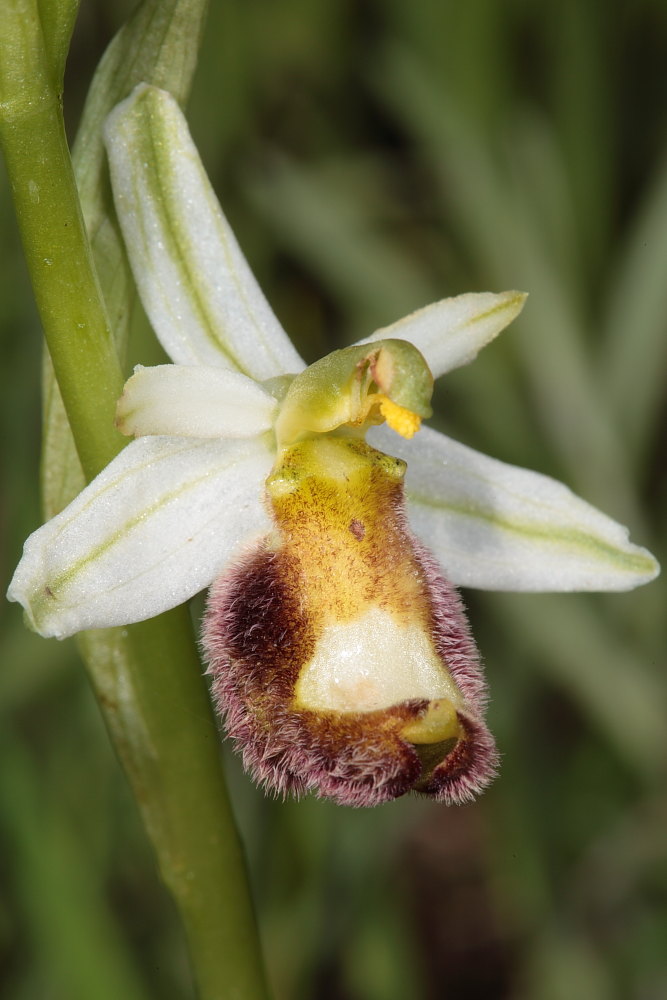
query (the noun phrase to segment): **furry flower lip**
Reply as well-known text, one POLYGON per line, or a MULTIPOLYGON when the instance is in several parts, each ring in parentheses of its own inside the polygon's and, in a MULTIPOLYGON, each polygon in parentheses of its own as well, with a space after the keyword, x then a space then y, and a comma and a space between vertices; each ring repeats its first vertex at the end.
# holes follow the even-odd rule
POLYGON ((467 294, 435 303, 306 369, 262 294, 213 194, 175 100, 156 88, 141 85, 109 118, 106 138, 116 207, 139 293, 157 335, 174 364, 136 369, 118 405, 118 426, 135 439, 68 507, 29 537, 7 595, 24 606, 28 623, 44 636, 64 637, 80 630, 126 624, 159 614, 212 584, 203 635, 216 699, 229 730, 254 777, 278 792, 310 790, 350 805, 375 804, 414 788, 447 802, 462 801, 481 789, 494 773, 495 751, 483 718, 485 698, 481 668, 454 586, 530 591, 625 590, 647 583, 659 572, 651 553, 629 542, 626 530, 552 479, 490 459, 426 427, 432 379, 471 361, 520 311, 526 297, 518 292, 467 294))
POLYGON ((277 458, 266 488, 274 531, 211 588, 202 639, 213 680, 213 693, 227 730, 243 754, 245 765, 257 780, 282 793, 314 791, 347 806, 374 805, 396 797, 413 788, 447 802, 460 802, 480 791, 495 773, 495 748, 483 718, 485 695, 479 659, 458 596, 408 527, 402 488, 407 463, 376 451, 364 441, 364 428, 381 419, 410 439, 428 413, 433 380, 421 355, 413 346, 394 339, 335 352, 293 379, 276 420, 277 458))

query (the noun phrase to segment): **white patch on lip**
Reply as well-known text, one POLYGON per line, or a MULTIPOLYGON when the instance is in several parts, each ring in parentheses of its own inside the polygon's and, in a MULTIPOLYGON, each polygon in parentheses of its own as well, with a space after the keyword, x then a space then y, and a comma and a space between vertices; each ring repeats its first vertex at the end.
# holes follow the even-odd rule
POLYGON ((434 649, 429 635, 418 625, 401 623, 385 611, 376 607, 350 622, 326 626, 313 656, 302 672, 295 689, 295 700, 298 706, 313 710, 348 712, 373 711, 383 709, 410 699, 448 699, 458 706, 462 705, 461 694, 434 649))

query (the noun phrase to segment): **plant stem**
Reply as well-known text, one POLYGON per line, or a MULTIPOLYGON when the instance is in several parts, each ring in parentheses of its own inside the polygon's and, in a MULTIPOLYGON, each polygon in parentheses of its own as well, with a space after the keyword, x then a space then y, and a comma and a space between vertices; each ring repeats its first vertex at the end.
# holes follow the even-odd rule
POLYGON ((36 5, 30 0, 4 0, 3 43, 0 47, 0 134, 28 267, 43 328, 85 475, 92 479, 121 449, 124 442, 114 425, 115 404, 122 389, 123 378, 101 297, 80 209, 58 96, 53 88, 36 5))
POLYGON ((155 619, 127 628, 127 641, 117 646, 119 629, 83 633, 79 638, 113 742, 122 760, 158 858, 161 873, 179 907, 202 1000, 261 1000, 267 995, 254 915, 248 888, 244 853, 236 830, 220 766, 217 732, 184 608, 178 608, 155 619))

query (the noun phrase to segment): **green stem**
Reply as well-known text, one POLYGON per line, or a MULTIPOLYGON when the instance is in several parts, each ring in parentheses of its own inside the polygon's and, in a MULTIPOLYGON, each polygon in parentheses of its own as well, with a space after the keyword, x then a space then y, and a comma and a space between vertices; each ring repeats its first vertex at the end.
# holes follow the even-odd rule
POLYGON ((128 628, 129 642, 121 646, 122 670, 118 670, 116 640, 120 629, 83 633, 79 638, 112 737, 132 785, 147 831, 156 849, 162 876, 179 905, 202 1000, 261 1000, 267 995, 253 909, 248 890, 244 853, 236 831, 220 765, 217 732, 184 608, 178 608, 158 618, 128 628))
POLYGON ((114 425, 115 404, 124 382, 102 300, 80 209, 58 95, 54 91, 37 9, 33 0, 3 0, 3 43, 0 47, 0 135, 31 280, 50 353, 86 477, 92 478, 121 450, 124 442, 114 425))
MULTIPOLYGON (((129 628, 82 634, 81 642, 109 730, 126 769, 164 877, 176 899, 183 919, 202 1000, 262 1000, 266 995, 260 951, 242 849, 232 815, 220 763, 217 734, 186 611, 183 607, 152 621, 129 628)), ((86 477, 93 478, 127 443, 114 428, 114 414, 123 381, 83 221, 66 141, 54 67, 54 43, 46 46, 36 0, 0 0, 0 135, 35 296, 62 397, 86 477)), ((47 28, 66 33, 58 20, 47 28)), ((72 5, 64 2, 62 10, 71 13, 72 5)))

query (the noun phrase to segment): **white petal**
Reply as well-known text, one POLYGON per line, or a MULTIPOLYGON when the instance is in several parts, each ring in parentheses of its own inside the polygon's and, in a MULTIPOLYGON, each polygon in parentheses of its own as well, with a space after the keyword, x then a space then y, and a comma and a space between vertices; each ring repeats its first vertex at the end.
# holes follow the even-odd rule
POLYGON ((108 118, 105 130, 115 202, 134 276, 147 313, 165 350, 176 363, 187 365, 219 365, 261 380, 301 370, 304 366, 263 295, 218 204, 176 101, 166 92, 141 84, 108 118))
POLYGON ((62 638, 79 630, 125 624, 154 616, 182 602, 212 582, 232 557, 270 528, 262 502, 264 481, 272 464, 272 454, 263 440, 198 442, 166 437, 145 437, 132 443, 62 512, 31 535, 9 589, 8 598, 22 604, 33 627, 42 635, 62 638))
POLYGON ((434 377, 437 378, 449 371, 471 362, 482 348, 498 335, 521 311, 527 296, 523 293, 515 291, 500 293, 469 293, 445 299, 425 307, 389 326, 378 330, 361 343, 373 342, 380 339, 395 338, 406 340, 415 345, 424 356, 434 377))
POLYGON ((427 427, 409 444, 384 428, 375 429, 369 436, 377 447, 407 461, 406 492, 411 527, 438 559, 450 580, 458 585, 497 590, 534 591, 623 591, 650 581, 660 570, 649 551, 629 543, 626 529, 572 493, 565 485, 543 475, 499 462, 462 445, 427 427))
POLYGON ((152 367, 136 366, 134 375, 127 382, 118 404, 116 418, 119 429, 126 435, 166 435, 196 438, 253 437, 270 429, 278 405, 274 397, 253 380, 243 375, 220 368, 200 366, 163 365, 152 367))

